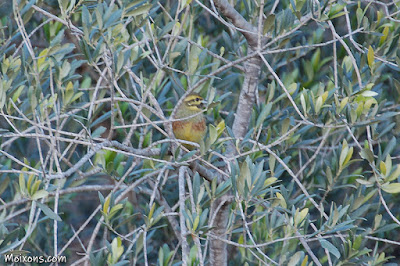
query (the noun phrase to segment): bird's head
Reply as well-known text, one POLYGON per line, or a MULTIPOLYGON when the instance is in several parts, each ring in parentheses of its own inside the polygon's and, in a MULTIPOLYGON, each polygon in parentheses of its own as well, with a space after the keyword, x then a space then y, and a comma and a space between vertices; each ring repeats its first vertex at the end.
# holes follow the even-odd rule
POLYGON ((206 103, 207 103, 200 95, 196 93, 194 93, 187 95, 182 104, 189 110, 193 111, 200 112, 204 109, 206 103))

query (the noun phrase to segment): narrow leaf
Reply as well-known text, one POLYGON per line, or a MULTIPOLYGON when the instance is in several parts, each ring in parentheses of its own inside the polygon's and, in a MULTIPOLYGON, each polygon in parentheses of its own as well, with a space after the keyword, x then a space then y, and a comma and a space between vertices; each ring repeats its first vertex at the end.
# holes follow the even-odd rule
POLYGON ((373 67, 374 59, 374 51, 372 47, 370 45, 369 47, 367 57, 368 64, 371 69, 373 67))
POLYGON ((37 201, 36 202, 37 206, 43 211, 43 213, 51 219, 61 222, 62 220, 59 216, 59 215, 52 211, 48 206, 41 203, 37 201))

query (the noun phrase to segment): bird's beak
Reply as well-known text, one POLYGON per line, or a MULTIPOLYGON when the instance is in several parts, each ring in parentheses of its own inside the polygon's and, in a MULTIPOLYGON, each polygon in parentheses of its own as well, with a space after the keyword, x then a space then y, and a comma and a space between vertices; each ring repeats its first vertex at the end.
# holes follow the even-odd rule
POLYGON ((201 108, 205 108, 207 105, 207 101, 206 100, 202 100, 201 103, 201 108))

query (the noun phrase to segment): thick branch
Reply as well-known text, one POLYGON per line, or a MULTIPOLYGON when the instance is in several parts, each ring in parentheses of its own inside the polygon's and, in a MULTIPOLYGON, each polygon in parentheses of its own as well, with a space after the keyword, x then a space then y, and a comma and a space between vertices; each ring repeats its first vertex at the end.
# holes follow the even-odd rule
MULTIPOLYGON (((242 89, 240 94, 239 101, 234 122, 232 128, 234 134, 236 138, 242 138, 247 134, 254 102, 255 102, 256 91, 258 87, 259 76, 261 67, 261 61, 260 57, 253 57, 248 60, 245 64, 245 76, 242 89)), ((249 48, 249 53, 253 52, 249 48)))
MULTIPOLYGON (((243 138, 247 133, 258 86, 259 77, 261 66, 261 60, 259 56, 255 56, 248 59, 245 64, 245 76, 240 95, 235 119, 232 127, 235 138, 243 138)), ((248 43, 248 55, 253 52, 259 50, 262 45, 262 36, 261 32, 263 23, 262 16, 264 3, 261 1, 260 15, 258 29, 253 26, 247 21, 229 4, 227 0, 214 0, 216 6, 220 13, 231 20, 233 25, 244 35, 248 43)), ((211 212, 215 216, 214 227, 211 233, 226 240, 226 228, 228 223, 230 206, 230 201, 225 199, 225 197, 221 197, 214 201, 212 205, 211 212)), ((210 259, 211 265, 227 265, 227 244, 223 241, 215 239, 210 241, 210 259)), ((227 151, 228 155, 234 155, 236 151, 233 143, 227 151)))
POLYGON ((254 48, 257 47, 258 42, 257 33, 257 29, 253 26, 246 20, 229 4, 227 0, 215 0, 214 3, 220 13, 231 20, 233 25, 243 34, 247 41, 250 46, 254 48))
POLYGON ((194 161, 190 163, 190 167, 193 171, 198 172, 201 176, 207 180, 207 181, 212 182, 212 181, 218 173, 213 172, 205 167, 201 165, 196 161, 194 161))
POLYGON ((184 266, 188 265, 189 251, 190 251, 188 243, 186 239, 187 231, 185 223, 185 218, 183 213, 185 210, 185 188, 184 175, 187 168, 185 166, 181 166, 179 170, 179 205, 180 210, 179 214, 180 220, 181 235, 182 247, 182 265, 184 266))

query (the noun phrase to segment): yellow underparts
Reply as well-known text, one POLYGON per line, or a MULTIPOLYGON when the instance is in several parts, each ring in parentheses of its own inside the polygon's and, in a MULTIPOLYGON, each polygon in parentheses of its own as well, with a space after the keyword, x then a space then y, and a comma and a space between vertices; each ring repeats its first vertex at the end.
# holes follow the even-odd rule
MULTIPOLYGON (((205 136, 206 130, 205 120, 201 119, 200 121, 177 121, 173 122, 174 134, 177 139, 178 139, 199 143, 203 140, 204 136, 205 136)), ((183 145, 189 149, 193 149, 195 147, 194 146, 186 144, 183 145)))

